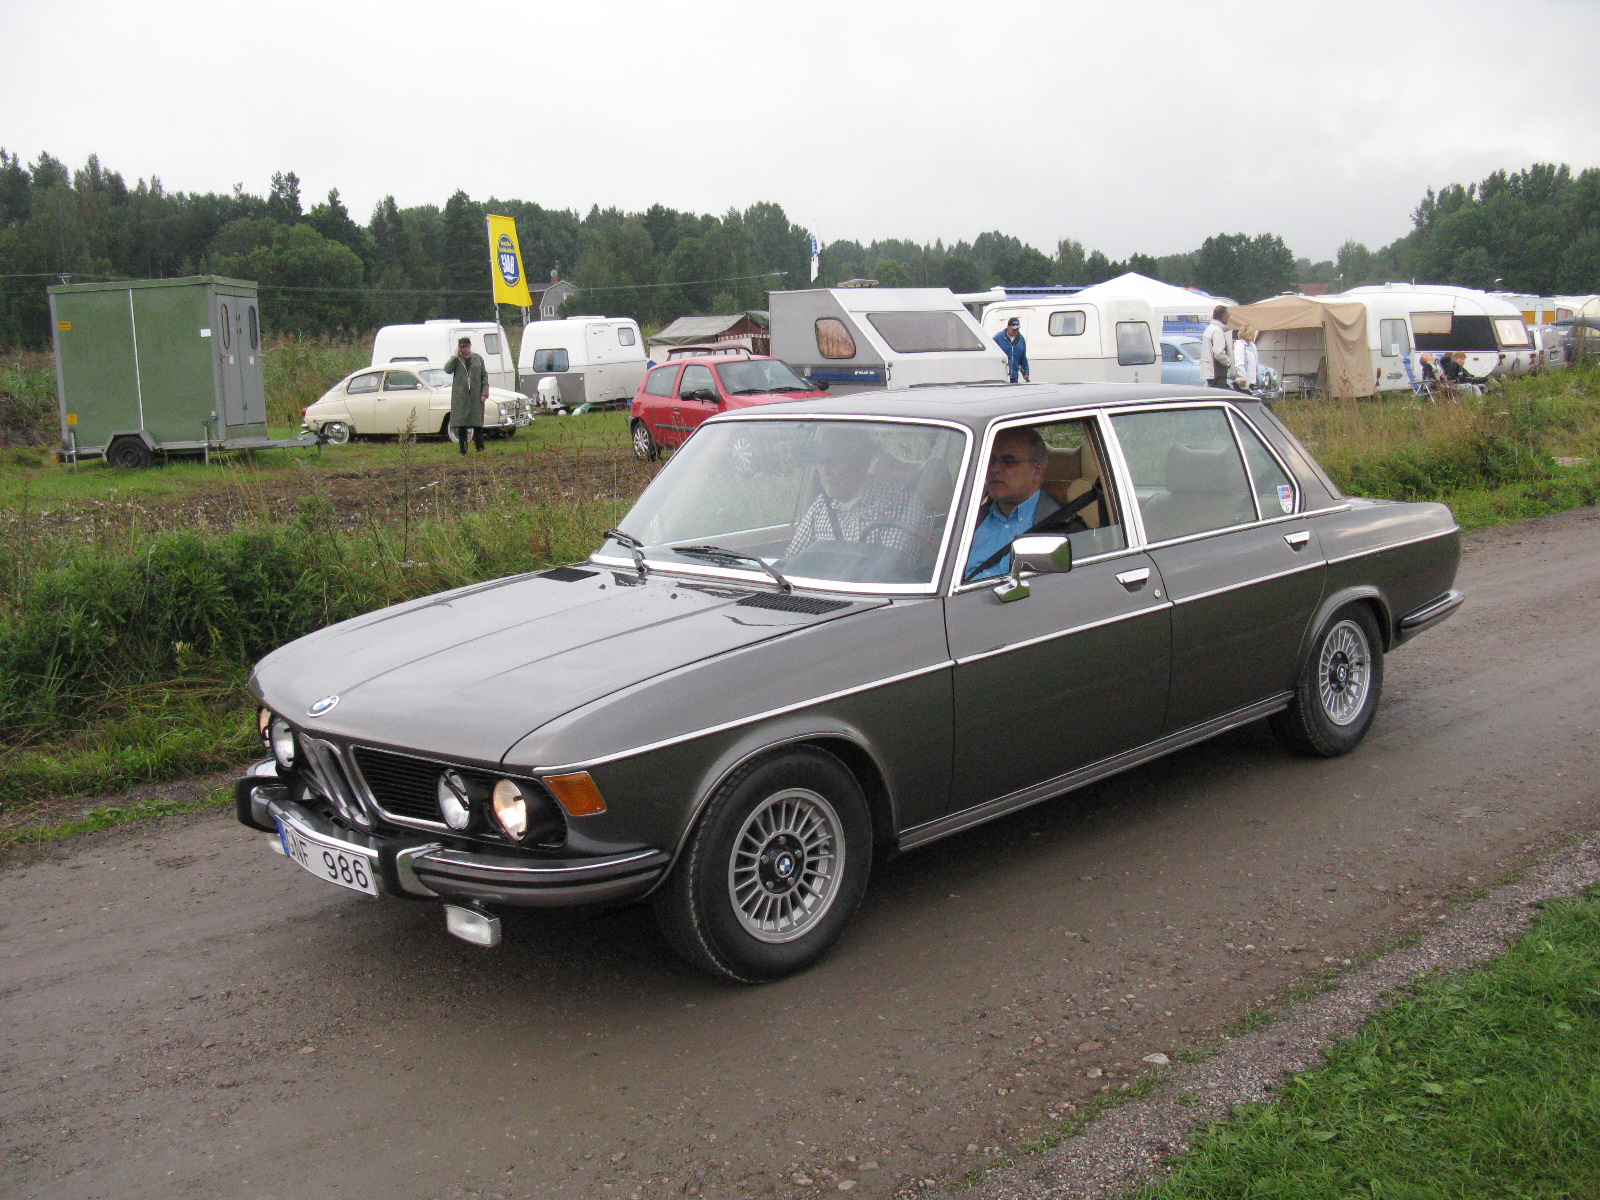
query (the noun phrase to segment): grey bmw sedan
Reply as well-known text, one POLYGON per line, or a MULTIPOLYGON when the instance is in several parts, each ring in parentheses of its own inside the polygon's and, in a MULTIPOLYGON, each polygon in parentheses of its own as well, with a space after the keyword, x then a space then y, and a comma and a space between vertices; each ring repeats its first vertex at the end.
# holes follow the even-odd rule
POLYGON ((1325 757, 1355 750, 1378 713, 1385 655, 1456 610, 1459 531, 1447 507, 1347 497, 1268 409, 1243 395, 1165 386, 981 384, 849 395, 745 410, 708 419, 675 455, 587 561, 434 595, 328 627, 274 651, 252 673, 267 754, 236 785, 238 819, 318 881, 367 896, 437 903, 452 933, 482 945, 498 944, 503 907, 651 902, 667 941, 693 964, 740 982, 780 978, 816 962, 845 932, 877 862, 1260 718, 1296 752, 1325 757))

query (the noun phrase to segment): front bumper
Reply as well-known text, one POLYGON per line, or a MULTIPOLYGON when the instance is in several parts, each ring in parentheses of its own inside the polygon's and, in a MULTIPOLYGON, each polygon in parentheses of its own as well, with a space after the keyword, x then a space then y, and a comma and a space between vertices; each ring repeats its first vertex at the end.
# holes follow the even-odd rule
POLYGON ((403 898, 457 900, 530 907, 559 907, 630 900, 646 894, 670 866, 670 855, 649 847, 614 854, 541 858, 452 847, 418 836, 390 836, 358 832, 334 821, 294 798, 270 760, 255 764, 235 785, 236 814, 243 825, 278 837, 278 822, 283 821, 321 839, 334 841, 376 857, 379 893, 403 898))

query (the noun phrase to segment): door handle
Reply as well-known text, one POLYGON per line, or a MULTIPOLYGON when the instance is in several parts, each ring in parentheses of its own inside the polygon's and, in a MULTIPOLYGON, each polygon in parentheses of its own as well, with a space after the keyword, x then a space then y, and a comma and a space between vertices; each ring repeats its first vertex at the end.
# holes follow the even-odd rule
POLYGON ((1284 540, 1291 549, 1298 551, 1306 546, 1310 538, 1310 532, 1302 530, 1284 535, 1284 540))
POLYGON ((1150 574, 1150 568, 1138 568, 1118 573, 1115 577, 1118 582, 1130 591, 1138 590, 1148 581, 1150 574))

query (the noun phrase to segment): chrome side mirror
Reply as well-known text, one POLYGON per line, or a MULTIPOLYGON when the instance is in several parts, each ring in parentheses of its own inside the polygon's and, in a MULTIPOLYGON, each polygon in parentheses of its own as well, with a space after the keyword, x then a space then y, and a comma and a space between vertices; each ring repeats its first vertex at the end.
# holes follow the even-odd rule
POLYGON ((1014 540, 1011 547, 1012 568, 1005 580, 994 588, 994 595, 1004 604, 1025 598, 1031 594, 1031 586, 1020 577, 1023 570, 1035 573, 1063 573, 1072 570, 1073 549, 1069 539, 1066 535, 1025 535, 1014 540))

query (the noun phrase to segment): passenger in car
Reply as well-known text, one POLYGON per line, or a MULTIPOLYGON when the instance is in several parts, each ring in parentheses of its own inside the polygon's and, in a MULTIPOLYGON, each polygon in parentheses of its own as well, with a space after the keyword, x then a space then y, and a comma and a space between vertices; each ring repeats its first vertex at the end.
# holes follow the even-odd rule
POLYGON ((851 429, 827 430, 809 450, 818 469, 820 491, 796 525, 783 559, 792 560, 799 552, 821 541, 867 543, 885 547, 919 559, 928 553, 934 539, 926 532, 930 524, 926 506, 912 489, 876 478, 868 470, 876 454, 872 441, 851 429))

